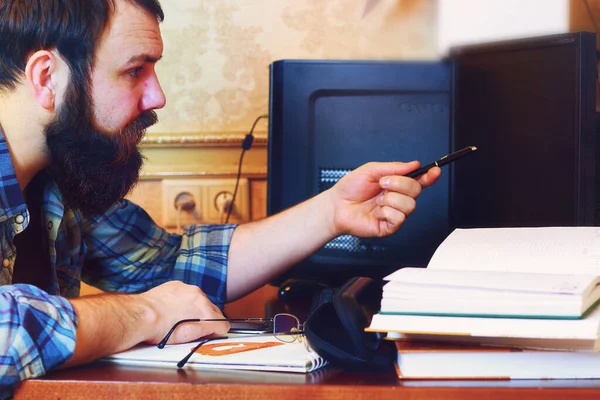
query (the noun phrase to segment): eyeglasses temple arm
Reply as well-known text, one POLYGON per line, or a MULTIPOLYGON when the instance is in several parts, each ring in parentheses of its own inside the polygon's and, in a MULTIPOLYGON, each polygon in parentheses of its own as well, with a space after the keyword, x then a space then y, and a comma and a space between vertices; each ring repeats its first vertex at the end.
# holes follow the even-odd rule
POLYGON ((163 349, 167 343, 170 337, 176 328, 181 324, 188 322, 198 322, 202 320, 198 319, 187 319, 185 320, 181 320, 176 323, 169 331, 163 339, 159 342, 157 346, 159 349, 163 349))
POLYGON ((225 319, 187 319, 178 321, 170 330, 157 346, 159 349, 163 349, 167 343, 169 338, 177 327, 181 324, 188 322, 213 322, 217 321, 240 322, 272 322, 274 318, 227 318, 225 319))
POLYGON ((183 367, 189 360, 194 353, 204 344, 211 341, 223 339, 227 339, 227 337, 212 337, 200 341, 188 354, 187 356, 177 363, 177 367, 179 368, 183 368, 183 367))

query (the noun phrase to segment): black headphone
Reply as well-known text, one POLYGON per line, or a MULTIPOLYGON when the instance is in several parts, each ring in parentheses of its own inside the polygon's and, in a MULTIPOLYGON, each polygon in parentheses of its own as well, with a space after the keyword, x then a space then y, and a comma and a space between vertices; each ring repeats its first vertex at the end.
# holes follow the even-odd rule
MULTIPOLYGON (((379 309, 381 299, 383 283, 366 277, 355 277, 346 282, 343 286, 336 290, 330 289, 324 290, 333 290, 333 294, 327 301, 323 302, 309 316, 304 325, 304 331, 312 348, 331 364, 347 370, 393 371, 394 351, 391 345, 380 346, 383 342, 380 333, 372 332, 365 332, 365 328, 369 325, 372 317, 379 309)), ((329 297, 321 293, 320 298, 329 297)))

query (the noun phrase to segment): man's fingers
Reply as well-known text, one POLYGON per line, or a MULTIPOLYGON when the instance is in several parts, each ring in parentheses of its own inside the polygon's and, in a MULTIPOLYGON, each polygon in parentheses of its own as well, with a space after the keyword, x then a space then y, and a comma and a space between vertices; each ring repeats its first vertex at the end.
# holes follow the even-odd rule
POLYGON ((381 187, 386 191, 391 192, 395 192, 412 197, 413 198, 417 198, 421 192, 422 186, 419 182, 411 178, 406 177, 402 176, 383 176, 379 182, 381 187))
POLYGON ((395 192, 389 191, 384 191, 377 199, 377 204, 382 207, 389 207, 393 209, 397 210, 401 212, 407 216, 411 214, 416 208, 416 202, 415 198, 410 196, 395 192))
POLYGON ((401 225, 406 221, 407 215, 399 210, 392 207, 384 206, 378 206, 375 211, 376 218, 380 220, 380 227, 379 231, 382 236, 386 236, 393 233, 398 230, 401 225))
POLYGON ((429 171, 418 178, 418 182, 420 183, 422 187, 427 187, 433 185, 441 175, 441 169, 438 167, 434 167, 430 169, 429 170, 429 171))
POLYGON ((418 161, 412 161, 407 163, 401 162, 371 162, 364 165, 368 168, 371 175, 378 179, 385 176, 401 176, 405 175, 414 170, 418 168, 420 164, 418 161))

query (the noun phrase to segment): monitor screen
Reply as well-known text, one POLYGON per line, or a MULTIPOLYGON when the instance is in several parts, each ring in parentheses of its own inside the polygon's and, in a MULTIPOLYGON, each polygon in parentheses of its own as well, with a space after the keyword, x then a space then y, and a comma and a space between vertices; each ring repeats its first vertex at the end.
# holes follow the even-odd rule
POLYGON ((453 48, 450 54, 456 65, 454 146, 458 148, 464 145, 476 145, 479 151, 457 164, 454 169, 451 209, 452 227, 497 227, 593 225, 595 220, 596 167, 595 156, 599 154, 595 123, 596 47, 594 33, 571 33, 565 34, 453 48))
MULTIPOLYGON (((271 64, 271 76, 268 175, 268 214, 274 214, 327 190, 348 172, 369 161, 402 161, 419 160, 423 164, 436 160, 450 151, 452 116, 452 64, 447 62, 413 62, 309 61, 284 60, 271 64)), ((353 276, 381 277, 399 267, 409 265, 426 265, 434 250, 448 234, 449 173, 445 171, 438 183, 421 194, 416 210, 397 233, 387 238, 364 239, 348 236, 338 237, 296 266, 284 277, 302 277, 324 281, 342 281, 353 276)))

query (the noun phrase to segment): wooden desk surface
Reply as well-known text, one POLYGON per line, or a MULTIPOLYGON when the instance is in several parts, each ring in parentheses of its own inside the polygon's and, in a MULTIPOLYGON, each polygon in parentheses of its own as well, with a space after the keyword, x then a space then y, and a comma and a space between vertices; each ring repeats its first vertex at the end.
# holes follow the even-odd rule
POLYGON ((87 366, 51 373, 44 378, 22 382, 15 394, 15 399, 111 399, 204 399, 271 399, 282 400, 305 399, 368 399, 373 400, 396 399, 426 400, 439 399, 501 399, 522 398, 530 400, 540 399, 600 399, 600 380, 495 381, 399 381, 394 374, 360 373, 343 372, 332 368, 326 368, 307 374, 243 371, 208 371, 116 366, 110 364, 96 363, 87 366))

